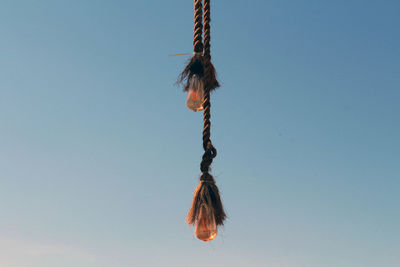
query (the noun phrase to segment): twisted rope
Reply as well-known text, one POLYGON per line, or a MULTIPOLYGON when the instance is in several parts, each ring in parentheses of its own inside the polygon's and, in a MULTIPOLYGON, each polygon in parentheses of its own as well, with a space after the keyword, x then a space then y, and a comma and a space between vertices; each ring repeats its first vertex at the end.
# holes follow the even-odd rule
POLYGON ((217 151, 213 145, 210 138, 211 128, 211 113, 210 92, 219 86, 216 76, 215 68, 211 62, 210 43, 210 0, 204 0, 203 5, 200 0, 194 0, 195 6, 195 31, 193 44, 195 53, 199 53, 194 56, 181 74, 181 82, 186 78, 187 83, 185 89, 187 88, 191 77, 194 75, 199 75, 204 83, 203 118, 203 134, 202 138, 204 151, 200 167, 201 172, 200 179, 201 183, 196 189, 193 198, 192 205, 186 218, 187 222, 192 225, 196 223, 199 218, 201 212, 201 208, 205 205, 211 213, 210 215, 214 218, 217 226, 223 225, 226 216, 220 196, 219 190, 215 182, 214 178, 210 173, 210 167, 214 159, 217 155, 217 151), (204 4, 204 15, 202 8, 204 4), (204 37, 204 46, 202 42, 204 37))
POLYGON ((203 9, 202 4, 202 0, 195 0, 194 3, 194 10, 195 8, 194 17, 194 37, 193 41, 194 51, 196 53, 202 53, 203 51, 203 45, 202 41, 203 27, 202 21, 203 21, 202 15, 203 9))
MULTIPOLYGON (((217 151, 213 145, 210 139, 211 131, 211 120, 210 122, 211 114, 210 91, 210 84, 206 83, 204 88, 205 92, 204 100, 203 105, 204 110, 203 115, 203 148, 205 152, 202 157, 202 161, 200 167, 202 174, 200 178, 201 181, 206 181, 215 182, 213 176, 209 173, 211 164, 213 160, 217 155, 217 151)), ((209 77, 213 71, 211 63, 211 59, 210 42, 211 38, 210 33, 210 0, 204 0, 204 14, 203 18, 204 26, 204 55, 205 77, 209 77)), ((210 80, 206 78, 205 81, 210 80)))
POLYGON ((211 61, 211 57, 210 42, 211 38, 210 31, 210 23, 211 19, 210 12, 210 0, 204 0, 204 13, 203 17, 204 27, 204 56, 207 61, 211 61))

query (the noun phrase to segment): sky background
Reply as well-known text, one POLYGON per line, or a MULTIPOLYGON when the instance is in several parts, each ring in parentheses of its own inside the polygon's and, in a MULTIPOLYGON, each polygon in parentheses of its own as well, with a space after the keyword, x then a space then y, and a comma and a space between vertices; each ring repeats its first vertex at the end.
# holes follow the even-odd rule
POLYGON ((200 173, 202 114, 189 111, 185 106, 185 94, 174 83, 189 56, 170 57, 169 54, 192 52, 193 4, 190 0, 114 1, 49 0, 33 1, 1 0, 0 16, 0 267, 11 267, 208 266, 359 267, 380 266, 391 267, 400 266, 400 62, 400 2, 387 0, 289 1, 284 0, 212 1, 212 56, 222 87, 212 94, 212 141, 219 151, 212 168, 229 217, 214 242, 205 243, 197 240, 185 220, 200 173))

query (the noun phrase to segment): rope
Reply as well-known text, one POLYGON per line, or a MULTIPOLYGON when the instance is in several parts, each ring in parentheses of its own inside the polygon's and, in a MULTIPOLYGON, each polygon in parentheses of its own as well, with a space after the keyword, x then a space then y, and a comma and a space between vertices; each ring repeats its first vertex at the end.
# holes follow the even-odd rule
POLYGON ((210 31, 210 23, 211 19, 210 14, 210 0, 204 0, 204 13, 203 17, 204 27, 204 56, 207 61, 211 61, 210 38, 211 40, 210 31))
POLYGON ((194 50, 195 53, 201 53, 203 52, 202 33, 203 29, 202 20, 203 20, 202 15, 203 10, 202 5, 202 0, 195 0, 194 3, 194 10, 195 8, 194 17, 194 38, 193 42, 194 50))
POLYGON ((201 214, 201 206, 206 205, 212 213, 208 215, 214 217, 216 225, 223 225, 226 217, 218 188, 213 177, 210 173, 210 167, 214 159, 217 155, 217 151, 213 145, 210 138, 211 128, 211 113, 210 92, 219 87, 219 84, 216 78, 216 70, 211 62, 210 41, 210 0, 194 0, 195 12, 195 24, 193 45, 195 54, 183 71, 181 75, 180 81, 186 80, 185 90, 187 90, 193 75, 199 75, 204 85, 203 116, 203 132, 202 139, 204 152, 200 166, 201 173, 200 178, 200 184, 196 189, 193 198, 192 205, 186 218, 187 222, 192 225, 197 223, 201 214))
MULTIPOLYGON (((203 181, 208 181, 215 182, 213 176, 209 173, 211 164, 213 160, 217 155, 217 151, 213 145, 210 139, 211 131, 211 120, 210 122, 211 114, 210 91, 210 84, 206 84, 204 89, 205 93, 203 105, 204 110, 203 117, 203 148, 205 152, 202 157, 202 161, 200 165, 200 169, 202 173, 200 180, 203 181)), ((204 54, 205 68, 204 72, 206 77, 210 77, 210 72, 212 72, 211 65, 210 34, 210 0, 204 0, 204 14, 203 18, 204 26, 204 54)))

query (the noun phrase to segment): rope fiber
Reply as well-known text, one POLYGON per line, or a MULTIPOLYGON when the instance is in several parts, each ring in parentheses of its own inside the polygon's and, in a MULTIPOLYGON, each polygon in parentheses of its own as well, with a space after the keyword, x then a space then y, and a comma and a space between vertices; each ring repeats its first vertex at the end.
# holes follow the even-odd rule
POLYGON ((201 0, 194 0, 194 38, 193 43, 195 55, 192 58, 180 76, 180 82, 186 80, 186 84, 183 89, 187 92, 190 78, 195 74, 202 78, 204 83, 203 118, 203 133, 202 138, 204 151, 200 167, 201 172, 200 179, 200 184, 195 191, 191 208, 186 218, 189 224, 196 224, 202 205, 206 205, 209 209, 214 217, 217 225, 223 225, 226 215, 223 207, 218 188, 215 183, 215 179, 210 173, 210 167, 214 159, 217 155, 217 150, 213 145, 210 138, 211 134, 211 111, 210 92, 220 86, 216 78, 216 72, 211 60, 211 44, 210 46, 211 36, 210 26, 211 18, 210 16, 211 12, 210 0, 204 0, 203 5, 201 0))

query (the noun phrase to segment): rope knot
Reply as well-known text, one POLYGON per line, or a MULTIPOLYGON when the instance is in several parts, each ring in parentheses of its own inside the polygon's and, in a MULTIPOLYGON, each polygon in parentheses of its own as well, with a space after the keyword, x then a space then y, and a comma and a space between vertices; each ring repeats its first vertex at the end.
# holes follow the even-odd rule
POLYGON ((200 181, 203 182, 214 183, 215 185, 215 181, 213 177, 210 173, 206 172, 203 172, 200 177, 200 181))

